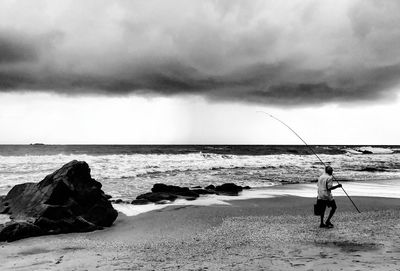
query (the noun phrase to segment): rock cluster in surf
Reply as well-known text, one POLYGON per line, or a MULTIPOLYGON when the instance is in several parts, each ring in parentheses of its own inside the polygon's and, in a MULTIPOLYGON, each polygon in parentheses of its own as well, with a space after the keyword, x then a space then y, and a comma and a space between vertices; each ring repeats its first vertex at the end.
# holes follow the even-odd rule
POLYGON ((14 186, 5 197, 0 198, 0 213, 10 215, 11 221, 5 224, 0 226, 0 241, 12 241, 28 237, 51 234, 67 233, 72 232, 84 232, 96 230, 111 226, 118 215, 117 211, 113 208, 108 196, 101 190, 101 183, 91 178, 89 165, 85 162, 75 160, 68 163, 53 173, 47 176, 40 183, 25 183, 14 186))
POLYGON ((139 205, 153 203, 162 204, 171 202, 177 199, 193 200, 197 199, 201 195, 211 194, 222 195, 236 196, 244 189, 250 189, 249 186, 242 187, 233 183, 226 183, 218 186, 210 185, 204 188, 199 187, 195 187, 191 188, 171 185, 167 185, 162 183, 158 183, 153 186, 150 192, 143 194, 139 195, 136 199, 130 202, 127 202, 120 199, 110 201, 117 203, 130 203, 135 205, 139 205))

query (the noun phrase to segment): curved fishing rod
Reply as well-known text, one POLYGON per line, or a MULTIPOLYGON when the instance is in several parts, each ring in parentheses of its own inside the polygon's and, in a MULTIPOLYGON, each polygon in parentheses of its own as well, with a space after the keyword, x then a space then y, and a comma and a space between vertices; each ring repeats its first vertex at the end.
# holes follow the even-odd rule
MULTIPOLYGON (((297 136, 312 152, 325 167, 328 166, 323 161, 317 154, 312 147, 307 144, 293 129, 285 123, 279 119, 272 115, 266 112, 262 111, 257 111, 257 113, 263 113, 276 120, 285 126, 297 136)), ((355 208, 358 212, 358 213, 362 213, 360 211, 351 198, 344 189, 345 188, 341 187, 343 191, 351 202, 355 208)), ((333 179, 339 184, 340 184, 338 180, 332 175, 333 179)))

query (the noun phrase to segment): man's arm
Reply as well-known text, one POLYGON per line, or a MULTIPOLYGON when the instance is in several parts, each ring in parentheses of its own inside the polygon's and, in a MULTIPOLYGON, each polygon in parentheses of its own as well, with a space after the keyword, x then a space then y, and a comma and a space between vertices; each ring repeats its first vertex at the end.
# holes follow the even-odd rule
POLYGON ((342 184, 338 184, 338 185, 330 187, 331 188, 328 188, 329 191, 337 189, 337 188, 341 188, 342 186, 342 184))

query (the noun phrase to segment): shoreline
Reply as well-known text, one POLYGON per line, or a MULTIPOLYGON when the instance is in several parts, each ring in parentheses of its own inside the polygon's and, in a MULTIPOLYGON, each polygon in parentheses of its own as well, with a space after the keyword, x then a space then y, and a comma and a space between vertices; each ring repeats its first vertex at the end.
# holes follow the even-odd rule
MULTIPOLYGON (((258 199, 275 198, 285 196, 291 196, 309 198, 316 198, 316 183, 302 183, 298 184, 288 184, 268 186, 263 188, 258 187, 243 191, 237 196, 209 195, 202 195, 197 199, 192 201, 182 200, 176 200, 173 202, 161 205, 159 204, 134 205, 130 204, 113 204, 114 208, 128 216, 133 216, 152 211, 163 209, 172 206, 186 206, 190 205, 199 206, 226 205, 230 205, 234 202, 240 200, 247 200, 258 199)), ((400 193, 396 193, 400 190, 400 179, 392 179, 390 180, 364 181, 360 182, 347 182, 344 184, 344 188, 352 198, 355 197, 367 197, 390 198, 400 198, 400 193)), ((344 193, 340 188, 334 191, 335 197, 345 197, 344 193)))
POLYGON ((229 201, 229 205, 210 205, 206 206, 186 205, 175 205, 130 217, 120 214, 112 227, 99 231, 87 233, 76 233, 30 238, 10 243, 2 243, 0 250, 0 270, 31 270, 33 266, 38 269, 63 270, 138 270, 157 270, 161 269, 174 270, 237 270, 256 269, 279 270, 312 270, 340 269, 347 270, 379 268, 381 270, 393 270, 400 262, 400 198, 366 197, 353 197, 363 213, 356 214, 348 199, 340 196, 335 197, 339 209, 332 220, 336 227, 332 229, 322 229, 318 228, 319 218, 312 214, 314 199, 287 195, 273 198, 260 198, 236 200, 229 201))

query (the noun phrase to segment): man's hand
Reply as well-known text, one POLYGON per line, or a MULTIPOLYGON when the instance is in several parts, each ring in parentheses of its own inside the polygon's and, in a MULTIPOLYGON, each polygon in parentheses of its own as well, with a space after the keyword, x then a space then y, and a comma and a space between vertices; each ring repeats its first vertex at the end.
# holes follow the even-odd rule
POLYGON ((342 184, 338 184, 337 186, 338 188, 342 188, 342 184))

